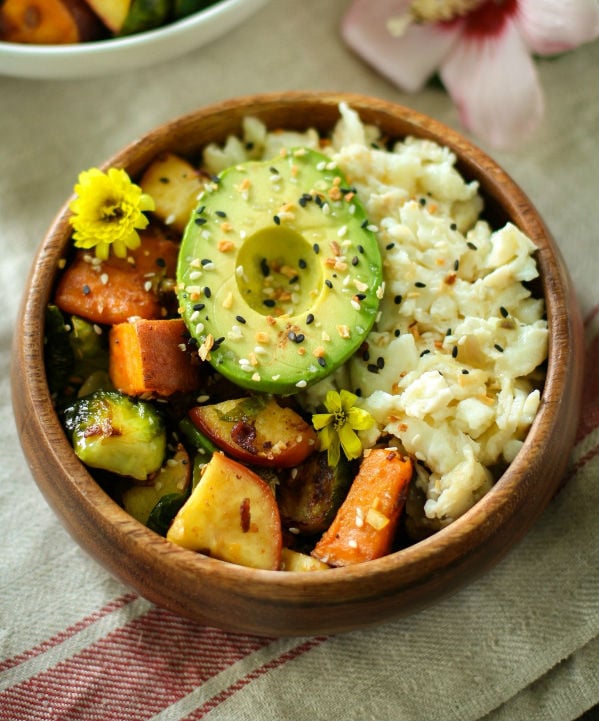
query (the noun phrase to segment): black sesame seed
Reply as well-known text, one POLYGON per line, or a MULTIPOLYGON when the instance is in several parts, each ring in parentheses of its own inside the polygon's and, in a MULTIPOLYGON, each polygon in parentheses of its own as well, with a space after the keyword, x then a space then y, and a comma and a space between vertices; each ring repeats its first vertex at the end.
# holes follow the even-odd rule
POLYGON ((273 218, 273 220, 276 225, 280 225, 281 221, 279 216, 278 215, 274 215, 273 218))
POLYGON ((462 369, 462 374, 469 374, 469 370, 467 369, 462 369))
POLYGON ((243 316, 237 314, 236 319, 239 323, 246 324, 247 321, 246 320, 243 316))
POLYGON ((298 264, 301 270, 302 269, 306 269, 307 267, 307 262, 303 259, 299 259, 298 264))
POLYGON ((395 329, 394 334, 395 337, 399 337, 401 333, 402 332, 398 329, 395 329))
POLYGON ((319 254, 320 250, 320 248, 319 244, 315 243, 313 245, 313 250, 315 254, 319 254))
POLYGON ((390 242, 385 246, 386 250, 391 250, 395 245, 395 243, 394 242, 390 242))
POLYGON ((419 200, 419 202, 421 206, 425 206, 427 201, 426 202, 426 198, 422 197, 419 200))
POLYGON ((226 218, 227 216, 225 211, 220 210, 216 210, 215 213, 218 216, 222 218, 226 218))
POLYGON ((422 288, 426 287, 426 284, 420 281, 418 281, 414 283, 415 287, 422 288))
POLYGON ((273 299, 266 299, 264 300, 263 301, 263 305, 266 307, 271 308, 275 307, 276 303, 277 302, 273 299))
POLYGON ((327 364, 325 358, 321 356, 319 357, 318 357, 317 361, 320 366, 324 368, 327 364))
POLYGON ((196 311, 200 311, 204 309, 205 308, 205 304, 203 303, 197 303, 192 306, 192 309, 196 311))
POLYGON ((452 329, 450 328, 448 328, 446 332, 446 336, 448 336, 452 335, 452 329))
POLYGON ((503 317, 503 318, 507 318, 509 314, 508 310, 505 307, 501 306, 499 310, 500 310, 500 312, 503 317))
POLYGON ((254 143, 253 141, 249 141, 245 143, 245 148, 248 150, 252 150, 254 147, 254 143))
POLYGON ((208 298, 212 297, 211 296, 211 289, 208 287, 204 287, 203 291, 205 296, 208 298))
POLYGON ((294 331, 289 331, 287 335, 288 339, 294 342, 295 342, 296 338, 296 335, 294 331))
POLYGON ((454 271, 458 271, 459 267, 459 259, 455 259, 453 267, 454 271))
POLYGON ((456 358, 458 354, 458 347, 456 346, 455 345, 452 349, 452 354, 451 352, 452 358, 456 358))
POLYGON ((364 350, 362 354, 362 359, 366 362, 370 360, 370 354, 368 350, 364 350))
POLYGON ((216 183, 217 184, 221 182, 221 178, 217 175, 212 175, 211 178, 212 182, 216 183))
POLYGON ((198 208, 197 208, 195 212, 199 215, 200 215, 204 212, 205 208, 205 205, 203 205, 198 208))
POLYGON ((351 260, 351 262, 352 266, 356 266, 359 264, 359 260, 358 256, 353 256, 351 260))
POLYGON ((455 223, 451 223, 450 228, 453 231, 457 230, 457 224, 455 223))
POLYGON ((303 333, 299 333, 295 335, 294 342, 299 343, 303 342, 305 340, 305 336, 303 333))
POLYGON ((394 303, 398 305, 401 304, 403 297, 402 299, 402 295, 399 294, 394 297, 394 303))
POLYGON ((362 393, 362 392, 361 388, 356 388, 355 391, 354 390, 356 396, 361 397, 362 393))
POLYGON ((208 265, 209 264, 213 262, 211 259, 205 258, 200 261, 202 266, 208 265))
POLYGON ((425 349, 420 353, 420 357, 422 357, 427 354, 430 354, 431 351, 429 349, 425 349))
POLYGON ((260 267, 262 274, 264 277, 268 277, 270 274, 270 268, 266 259, 267 258, 262 258, 260 262, 260 267))
POLYGON ((270 165, 269 170, 272 174, 274 174, 278 175, 279 173, 278 169, 275 167, 270 165))
POLYGON ((379 356, 376 361, 376 363, 379 369, 383 369, 385 365, 385 361, 383 357, 381 356, 379 356))
POLYGON ((308 201, 306 197, 305 196, 301 196, 298 201, 299 205, 304 208, 306 207, 308 201))
POLYGON ((84 285, 83 286, 82 291, 84 295, 88 295, 91 291, 90 286, 86 284, 84 285))
POLYGON ((332 282, 328 279, 325 280, 325 285, 332 290, 333 286, 332 282))
POLYGON ((375 364, 368 364, 367 367, 368 371, 372 373, 377 374, 379 371, 379 369, 377 365, 375 364))
POLYGON ((170 180, 168 177, 160 177, 159 180, 160 183, 167 184, 171 181, 170 180))
POLYGON ((195 224, 199 226, 206 224, 207 222, 206 218, 199 217, 194 219, 195 224))
POLYGON ((298 275, 294 275, 289 279, 289 283, 293 285, 299 281, 299 277, 298 275))
POLYGON ((311 313, 309 313, 306 318, 306 324, 309 325, 314 321, 314 315, 311 313))
POLYGON ((478 249, 476 245, 473 243, 469 241, 468 240, 467 245, 471 250, 476 250, 478 249))
POLYGON ((364 220, 361 224, 361 228, 366 229, 368 225, 369 224, 368 219, 364 219, 364 220))
POLYGON ((504 350, 502 346, 498 344, 494 344, 494 347, 497 351, 502 353, 504 350))
POLYGON ((366 294, 362 293, 359 293, 355 295, 356 300, 361 301, 365 299, 367 297, 366 294))
POLYGON ((358 251, 360 254, 364 254, 364 248, 361 244, 357 246, 358 251))
POLYGON ((164 268, 166 265, 166 263, 165 259, 161 257, 157 257, 155 260, 156 265, 159 267, 164 268))

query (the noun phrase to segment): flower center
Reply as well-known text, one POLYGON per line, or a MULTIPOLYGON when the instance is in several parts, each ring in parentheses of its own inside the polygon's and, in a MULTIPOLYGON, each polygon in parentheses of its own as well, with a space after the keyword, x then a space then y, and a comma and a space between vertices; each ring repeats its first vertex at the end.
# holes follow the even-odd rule
POLYGON ((346 424, 347 420, 346 412, 344 410, 334 411, 334 416, 333 425, 336 431, 338 430, 346 424))
POLYGON ((104 222, 111 222, 118 221, 123 218, 125 214, 120 202, 109 199, 105 202, 100 211, 100 219, 104 222))
POLYGON ((412 0, 409 12, 413 19, 417 22, 445 22, 465 15, 471 12, 483 4, 487 0, 412 0))

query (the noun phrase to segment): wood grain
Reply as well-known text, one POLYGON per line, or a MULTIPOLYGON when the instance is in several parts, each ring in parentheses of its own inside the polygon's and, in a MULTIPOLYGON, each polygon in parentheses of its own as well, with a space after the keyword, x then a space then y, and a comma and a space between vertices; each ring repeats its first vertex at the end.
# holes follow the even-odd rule
POLYGON ((353 94, 296 92, 240 98, 200 109, 152 131, 106 161, 105 166, 124 167, 137 178, 156 154, 168 150, 196 157, 204 144, 239 132, 245 115, 259 117, 271 128, 304 129, 308 124, 326 132, 338 119, 338 102, 345 101, 359 112, 364 122, 376 124, 390 139, 413 135, 432 139, 450 147, 459 157, 459 169, 469 179, 478 180, 494 221, 511 220, 536 243, 541 277, 540 288, 546 301, 550 333, 549 356, 540 410, 520 453, 491 491, 459 520, 427 539, 386 557, 357 566, 303 574, 258 571, 217 561, 172 545, 135 521, 106 495, 74 455, 52 408, 43 363, 44 309, 52 294, 58 263, 69 243, 67 200, 45 237, 33 263, 14 337, 12 372, 13 406, 22 446, 33 476, 51 507, 77 542, 113 574, 149 600, 196 621, 234 631, 272 636, 335 633, 363 627, 416 611, 453 592, 498 562, 530 529, 563 481, 579 417, 582 382, 582 323, 571 281, 557 246, 527 196, 495 162, 458 133, 410 109, 373 98, 353 94))

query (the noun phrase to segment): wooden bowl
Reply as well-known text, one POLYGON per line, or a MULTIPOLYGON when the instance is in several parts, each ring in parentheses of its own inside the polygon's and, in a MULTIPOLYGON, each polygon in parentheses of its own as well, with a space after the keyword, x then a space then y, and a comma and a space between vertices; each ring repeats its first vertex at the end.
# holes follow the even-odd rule
POLYGON ((538 213, 524 193, 496 163, 462 136, 436 121, 404 107, 356 94, 292 92, 244 97, 204 108, 156 128, 109 159, 104 166, 124 167, 135 178, 158 152, 168 149, 185 154, 195 153, 209 141, 223 141, 228 134, 239 132, 243 116, 254 115, 271 127, 331 129, 338 118, 338 103, 345 100, 366 122, 378 125, 385 135, 397 139, 409 134, 432 139, 450 147, 459 157, 459 168, 467 179, 478 179, 490 216, 497 222, 513 221, 538 246, 539 288, 545 297, 550 334, 547 370, 540 409, 521 451, 497 483, 475 506, 448 527, 418 543, 380 559, 355 566, 301 574, 256 570, 225 563, 175 546, 137 522, 109 498, 75 456, 52 407, 43 364, 44 309, 51 297, 59 260, 71 240, 66 202, 37 252, 27 285, 15 335, 12 371, 13 405, 22 446, 33 476, 51 507, 78 543, 113 574, 151 601, 189 619, 228 630, 271 636, 329 634, 363 627, 417 611, 454 591, 494 565, 533 525, 562 483, 579 416, 582 381, 582 326, 575 296, 560 253, 538 213))

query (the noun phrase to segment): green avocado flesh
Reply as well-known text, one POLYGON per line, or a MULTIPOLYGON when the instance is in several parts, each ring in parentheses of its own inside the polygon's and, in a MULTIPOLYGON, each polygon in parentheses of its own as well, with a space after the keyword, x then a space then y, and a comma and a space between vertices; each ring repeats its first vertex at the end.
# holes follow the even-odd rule
POLYGON ((375 321, 382 292, 382 261, 376 237, 369 229, 364 208, 330 159, 318 152, 300 148, 267 162, 248 162, 227 169, 205 190, 183 236, 177 273, 179 308, 192 337, 197 341, 199 356, 209 361, 217 371, 241 387, 259 391, 281 394, 293 394, 330 374, 358 349, 375 321))

